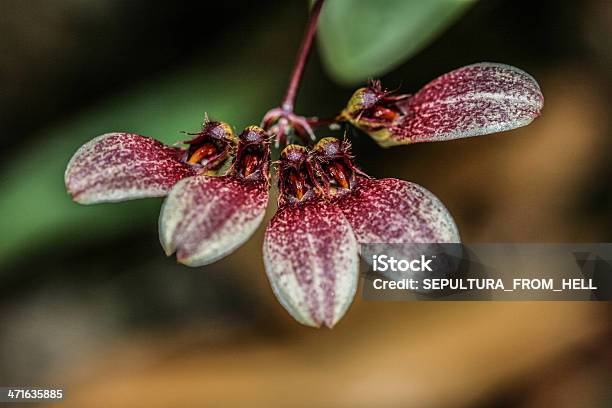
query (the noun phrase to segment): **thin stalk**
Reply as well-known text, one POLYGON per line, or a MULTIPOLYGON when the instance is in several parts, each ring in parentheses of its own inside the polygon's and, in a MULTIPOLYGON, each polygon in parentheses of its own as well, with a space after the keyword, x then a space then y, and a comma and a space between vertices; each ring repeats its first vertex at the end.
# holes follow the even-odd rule
POLYGON ((281 106, 287 112, 293 112, 296 96, 301 80, 305 65, 309 55, 314 37, 316 33, 318 23, 322 7, 325 0, 317 0, 314 5, 311 12, 304 37, 303 37, 286 93, 281 106))

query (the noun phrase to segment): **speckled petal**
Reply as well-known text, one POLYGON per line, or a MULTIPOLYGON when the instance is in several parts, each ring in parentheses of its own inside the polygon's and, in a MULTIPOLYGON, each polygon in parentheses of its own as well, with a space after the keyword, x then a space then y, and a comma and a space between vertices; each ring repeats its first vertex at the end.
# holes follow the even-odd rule
POLYGON ((70 160, 65 173, 65 182, 67 190, 77 202, 84 204, 121 201, 138 198, 165 196, 175 183, 185 177, 194 175, 193 169, 179 160, 182 150, 178 148, 167 146, 151 138, 129 133, 110 133, 95 138, 81 147, 70 160))
POLYGON ((202 176, 189 177, 180 181, 172 190, 165 201, 160 215, 159 228, 161 243, 168 256, 176 251, 178 261, 189 266, 202 266, 213 262, 231 253, 246 241, 255 231, 263 219, 268 200, 268 180, 254 181, 228 175, 216 177, 202 176))
POLYGON ((363 244, 372 243, 445 243, 460 242, 459 233, 452 217, 441 201, 426 189, 416 184, 394 178, 382 179, 373 179, 359 178, 357 186, 350 192, 343 195, 336 201, 336 205, 340 208, 351 225, 358 242, 363 244))
POLYGON ((520 69, 508 65, 492 63, 479 63, 460 68, 439 77, 428 84, 401 106, 405 114, 400 124, 390 128, 389 138, 378 142, 386 146, 418 142, 439 141, 475 136, 508 130, 527 125, 540 114, 544 100, 542 93, 535 79, 520 69))
POLYGON ((264 243, 264 262, 266 271, 276 297, 288 312, 300 323, 316 327, 323 325, 332 328, 344 314, 352 302, 358 282, 358 246, 349 224, 337 207, 319 199, 313 199, 306 202, 282 206, 272 219, 266 231, 264 243))

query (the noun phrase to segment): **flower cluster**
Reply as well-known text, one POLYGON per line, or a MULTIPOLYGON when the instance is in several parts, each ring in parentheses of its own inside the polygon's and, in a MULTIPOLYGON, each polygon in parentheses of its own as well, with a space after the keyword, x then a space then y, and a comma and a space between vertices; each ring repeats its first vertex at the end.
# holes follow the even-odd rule
MULTIPOLYGON (((431 192, 416 184, 393 178, 373 179, 356 167, 348 141, 325 136, 312 147, 307 137, 300 139, 305 145, 291 144, 284 147, 277 165, 279 195, 278 208, 266 230, 263 248, 265 269, 275 295, 288 312, 304 325, 333 327, 350 306, 357 287, 360 243, 459 243, 460 237, 453 219, 446 208, 431 192)), ((162 246, 168 255, 175 253, 178 261, 189 266, 203 266, 226 256, 246 241, 260 225, 266 211, 270 184, 270 136, 285 141, 290 131, 312 133, 307 120, 301 117, 295 127, 291 121, 295 114, 283 110, 267 116, 263 127, 249 126, 237 138, 229 124, 206 120, 202 129, 180 147, 165 145, 151 138, 131 133, 111 133, 95 138, 77 151, 66 168, 65 185, 76 202, 87 204, 166 196, 159 219, 159 233, 162 246), (275 119, 283 121, 281 139, 276 131, 275 119)), ((335 120, 348 123, 369 134, 382 146, 461 138, 512 129, 530 123, 540 112, 544 101, 538 85, 531 76, 516 68, 500 64, 482 63, 461 68, 437 78, 413 95, 399 95, 386 91, 378 81, 358 90, 335 120)))

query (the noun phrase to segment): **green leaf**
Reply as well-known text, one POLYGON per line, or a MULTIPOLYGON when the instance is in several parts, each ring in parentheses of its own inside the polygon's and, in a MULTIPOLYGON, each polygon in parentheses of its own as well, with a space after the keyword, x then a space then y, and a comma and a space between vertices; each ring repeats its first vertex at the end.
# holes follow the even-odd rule
POLYGON ((156 225, 161 199, 140 200, 126 203, 84 206, 74 203, 65 191, 63 177, 66 164, 78 147, 97 135, 116 130, 129 131, 153 137, 169 144, 184 139, 179 130, 193 131, 199 129, 206 110, 211 118, 229 122, 239 131, 248 124, 258 123, 266 106, 273 106, 282 85, 277 79, 274 70, 237 67, 219 67, 211 69, 208 63, 200 62, 188 70, 174 73, 160 80, 153 81, 117 96, 75 119, 35 138, 35 143, 24 143, 24 150, 12 153, 13 161, 4 165, 6 169, 0 182, 0 229, 2 236, 0 243, 0 267, 10 261, 36 249, 41 244, 69 245, 88 240, 93 241, 116 234, 145 223, 156 225))
POLYGON ((426 46, 448 26, 460 16, 475 0, 387 0, 383 1, 363 0, 327 0, 323 7, 318 34, 320 47, 325 65, 330 74, 338 81, 346 84, 358 82, 386 73, 426 46))

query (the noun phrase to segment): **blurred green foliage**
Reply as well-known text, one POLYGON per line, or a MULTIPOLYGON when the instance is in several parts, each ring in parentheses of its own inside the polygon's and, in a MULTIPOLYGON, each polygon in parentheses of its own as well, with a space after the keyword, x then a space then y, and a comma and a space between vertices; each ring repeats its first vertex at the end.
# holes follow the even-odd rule
POLYGON ((319 41, 322 57, 328 72, 340 83, 353 84, 387 72, 422 49, 455 20, 472 4, 475 0, 386 0, 381 2, 369 0, 330 0, 325 3, 319 27, 319 41))

